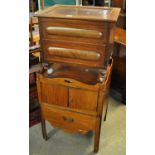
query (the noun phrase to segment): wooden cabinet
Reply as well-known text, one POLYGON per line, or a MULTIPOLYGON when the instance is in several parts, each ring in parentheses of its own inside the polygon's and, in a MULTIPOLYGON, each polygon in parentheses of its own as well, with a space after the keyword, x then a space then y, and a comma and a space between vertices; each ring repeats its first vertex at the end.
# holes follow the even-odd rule
POLYGON ((95 67, 101 67, 108 64, 109 58, 112 52, 113 38, 115 24, 117 20, 120 10, 119 8, 95 7, 90 6, 88 7, 60 5, 57 5, 50 7, 44 11, 37 15, 39 20, 40 34, 41 38, 42 58, 43 61, 49 63, 66 63, 72 65, 77 64, 82 66, 95 67))
POLYGON ((95 136, 94 151, 97 152, 99 145, 100 125, 101 127, 102 114, 103 112, 103 117, 106 117, 106 112, 107 102, 105 102, 107 95, 110 82, 111 72, 112 68, 112 64, 107 66, 107 70, 106 68, 103 82, 98 80, 100 76, 96 76, 97 73, 100 74, 100 69, 93 69, 85 70, 85 68, 72 67, 72 69, 68 66, 58 64, 54 64, 53 67, 54 71, 52 75, 49 75, 45 72, 37 74, 37 82, 39 101, 41 106, 42 120, 42 124, 43 136, 46 140, 47 138, 45 124, 45 120, 49 121, 53 126, 63 129, 66 131, 74 132, 78 132, 84 134, 90 131, 95 131, 95 136), (82 74, 80 77, 79 73, 83 71, 87 78, 87 83, 81 80, 82 74), (71 78, 76 76, 77 75, 75 79, 71 78), (95 75, 94 71, 97 72, 95 75))
POLYGON ((108 91, 111 75, 112 63, 109 64, 110 57, 113 47, 113 37, 115 25, 120 11, 120 9, 118 8, 73 6, 56 5, 43 11, 37 15, 38 17, 40 32, 40 40, 42 52, 41 57, 42 62, 49 63, 53 70, 52 74, 47 74, 47 72, 43 72, 37 75, 37 82, 39 101, 41 106, 42 120, 42 128, 43 138, 47 139, 45 120, 49 121, 54 126, 72 132, 77 132, 85 134, 89 131, 94 131, 95 135, 94 152, 98 152, 102 112, 105 119, 106 117, 107 102, 105 102, 108 91))

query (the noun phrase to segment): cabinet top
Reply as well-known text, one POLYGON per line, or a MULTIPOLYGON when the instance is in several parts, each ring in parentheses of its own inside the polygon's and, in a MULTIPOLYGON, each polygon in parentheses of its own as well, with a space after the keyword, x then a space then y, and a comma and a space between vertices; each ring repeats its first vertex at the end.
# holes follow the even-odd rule
POLYGON ((48 8, 44 10, 39 12, 38 17, 44 17, 61 18, 73 19, 90 20, 94 20, 107 21, 116 22, 120 12, 120 8, 106 7, 87 6, 82 6, 68 5, 55 5, 53 6, 48 8))

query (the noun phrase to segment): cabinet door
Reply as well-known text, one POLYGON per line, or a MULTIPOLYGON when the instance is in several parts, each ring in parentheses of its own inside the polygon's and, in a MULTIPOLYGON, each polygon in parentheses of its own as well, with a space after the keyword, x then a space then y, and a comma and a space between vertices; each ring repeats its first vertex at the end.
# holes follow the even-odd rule
POLYGON ((44 102, 50 104, 58 105, 67 107, 68 103, 68 88, 66 87, 61 86, 57 85, 53 85, 47 84, 42 83, 41 88, 41 102, 44 102))
POLYGON ((96 111, 97 105, 98 93, 93 91, 89 91, 85 90, 77 89, 70 88, 69 91, 69 107, 77 109, 85 110, 89 110, 96 111))

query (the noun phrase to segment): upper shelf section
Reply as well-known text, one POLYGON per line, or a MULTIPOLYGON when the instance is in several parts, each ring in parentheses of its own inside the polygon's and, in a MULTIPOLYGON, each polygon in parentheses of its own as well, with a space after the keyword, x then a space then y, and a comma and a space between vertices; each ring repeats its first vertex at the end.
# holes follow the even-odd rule
POLYGON ((92 20, 96 20, 107 21, 116 22, 120 12, 120 8, 104 7, 87 6, 83 6, 59 5, 55 5, 51 7, 50 7, 43 11, 39 12, 38 17, 46 17, 63 18, 77 19, 92 20))

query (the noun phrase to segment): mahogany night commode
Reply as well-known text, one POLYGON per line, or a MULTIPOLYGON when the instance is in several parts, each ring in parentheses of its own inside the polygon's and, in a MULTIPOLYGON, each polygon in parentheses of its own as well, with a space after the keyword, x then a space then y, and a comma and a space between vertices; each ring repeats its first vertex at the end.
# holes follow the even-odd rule
POLYGON ((54 126, 70 132, 77 132, 85 134, 89 131, 94 131, 95 135, 94 152, 98 152, 101 123, 102 117, 106 118, 107 104, 106 100, 109 87, 112 68, 113 61, 110 57, 113 49, 113 37, 115 26, 120 10, 119 8, 78 6, 56 5, 46 9, 37 15, 39 23, 41 50, 42 50, 41 59, 43 63, 48 63, 52 70, 50 75, 45 71, 37 74, 37 85, 39 100, 41 107, 41 119, 43 138, 47 139, 45 120, 49 121, 54 126), (112 63, 109 63, 110 59, 112 63))

